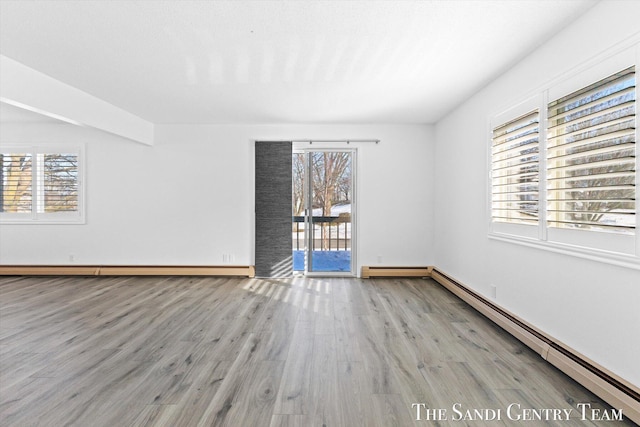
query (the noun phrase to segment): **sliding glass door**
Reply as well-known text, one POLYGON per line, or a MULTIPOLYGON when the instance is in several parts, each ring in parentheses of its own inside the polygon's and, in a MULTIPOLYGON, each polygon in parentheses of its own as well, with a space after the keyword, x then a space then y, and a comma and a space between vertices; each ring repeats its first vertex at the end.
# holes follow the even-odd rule
POLYGON ((292 227, 293 249, 293 271, 322 275, 354 275, 355 267, 354 239, 355 185, 355 150, 307 150, 293 153, 292 165, 293 189, 293 218, 292 227))

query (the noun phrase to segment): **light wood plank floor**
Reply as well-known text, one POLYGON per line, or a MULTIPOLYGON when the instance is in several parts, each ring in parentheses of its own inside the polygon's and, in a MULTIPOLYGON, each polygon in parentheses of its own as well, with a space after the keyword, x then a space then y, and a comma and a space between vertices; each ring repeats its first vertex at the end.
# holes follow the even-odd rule
POLYGON ((607 411, 605 404, 431 280, 379 280, 300 278, 282 280, 175 277, 120 278, 0 277, 0 426, 314 426, 523 425, 502 415, 502 421, 453 421, 452 405, 459 403, 461 409, 503 409, 513 402, 524 408, 573 409, 571 420, 560 422, 528 422, 524 425, 605 426, 633 424, 580 421, 577 405, 584 402, 607 411), (416 412, 411 403, 425 403, 427 407, 447 409, 449 421, 433 422, 415 421, 416 412))

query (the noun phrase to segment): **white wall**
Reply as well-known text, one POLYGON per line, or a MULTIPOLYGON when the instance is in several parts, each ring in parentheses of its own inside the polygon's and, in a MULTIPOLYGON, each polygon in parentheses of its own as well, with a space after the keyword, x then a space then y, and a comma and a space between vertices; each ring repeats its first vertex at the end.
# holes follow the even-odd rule
POLYGON ((230 264, 253 265, 254 160, 253 141, 313 138, 375 138, 383 140, 378 144, 350 144, 358 148, 359 266, 376 264, 380 255, 385 265, 431 265, 433 261, 432 216, 433 126, 354 126, 180 125, 160 125, 156 127, 156 144, 149 147, 98 131, 69 125, 41 124, 3 124, 0 142, 86 142, 87 222, 83 225, 0 225, 0 264, 70 264, 69 255, 74 254, 74 264, 105 265, 223 265, 223 254, 232 254, 230 264))
POLYGON ((436 129, 435 251, 435 266, 489 298, 491 284, 497 286, 497 303, 634 384, 640 384, 640 271, 546 251, 488 239, 487 196, 488 117, 511 103, 515 103, 537 88, 605 51, 622 43, 640 30, 640 2, 600 2, 585 15, 438 123, 436 129))

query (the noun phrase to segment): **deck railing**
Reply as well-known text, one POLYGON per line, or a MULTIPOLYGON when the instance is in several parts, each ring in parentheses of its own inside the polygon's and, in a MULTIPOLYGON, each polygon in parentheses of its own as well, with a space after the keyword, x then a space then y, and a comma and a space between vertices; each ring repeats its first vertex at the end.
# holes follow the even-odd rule
MULTIPOLYGON (((342 214, 338 216, 313 216, 311 220, 313 236, 313 250, 351 250, 351 221, 350 214, 342 214)), ((306 227, 305 216, 292 216, 292 222, 294 223, 293 232, 293 242, 294 250, 299 250, 304 247, 304 225, 306 227)))

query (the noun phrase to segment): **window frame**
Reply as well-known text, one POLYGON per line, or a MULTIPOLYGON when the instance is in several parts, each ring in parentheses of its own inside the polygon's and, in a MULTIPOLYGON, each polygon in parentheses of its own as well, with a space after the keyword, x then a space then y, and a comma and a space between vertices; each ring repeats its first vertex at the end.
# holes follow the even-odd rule
POLYGON ((633 268, 640 269, 640 201, 637 196, 640 191, 640 163, 638 145, 639 141, 638 120, 638 82, 640 51, 640 44, 636 41, 631 47, 627 46, 611 54, 595 58, 585 65, 571 69, 560 77, 548 82, 537 89, 526 100, 519 103, 513 103, 499 113, 489 116, 488 125, 488 147, 487 151, 488 182, 487 203, 488 235, 490 239, 513 243, 633 268), (597 230, 585 230, 549 227, 547 220, 547 110, 550 102, 597 82, 630 66, 636 66, 636 126, 635 130, 636 150, 635 183, 636 181, 635 229, 632 233, 626 234, 597 230), (540 117, 539 209, 539 220, 537 225, 530 225, 493 222, 492 217, 492 202, 491 187, 492 183, 491 154, 493 131, 496 127, 506 123, 534 109, 539 111, 540 117))
POLYGON ((0 151, 7 153, 19 153, 32 154, 32 176, 31 180, 32 194, 32 204, 30 213, 12 213, 0 212, 0 224, 12 225, 43 224, 86 224, 85 205, 85 144, 71 143, 66 144, 58 143, 2 143, 0 147, 0 151), (35 183, 37 171, 36 161, 38 154, 56 154, 58 153, 69 153, 77 155, 78 163, 77 181, 78 189, 77 211, 63 212, 38 212, 37 201, 37 187, 35 183))

